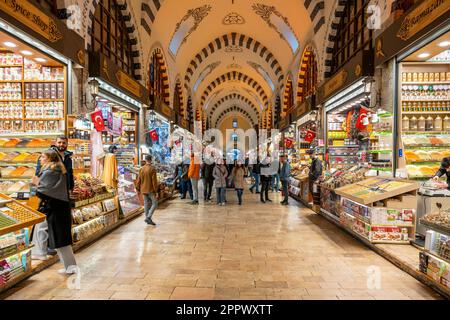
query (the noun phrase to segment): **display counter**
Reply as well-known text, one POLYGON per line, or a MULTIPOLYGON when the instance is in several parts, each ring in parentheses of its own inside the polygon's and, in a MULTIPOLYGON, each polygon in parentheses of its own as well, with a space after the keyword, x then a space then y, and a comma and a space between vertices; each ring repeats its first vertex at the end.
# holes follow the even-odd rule
POLYGON ((345 227, 372 243, 384 243, 409 244, 411 240, 415 240, 415 223, 417 208, 417 190, 420 188, 418 183, 410 181, 396 180, 388 178, 373 177, 360 182, 336 189, 335 193, 341 197, 339 208, 340 223, 345 227))
POLYGON ((419 270, 426 275, 429 279, 433 281, 450 295, 450 207, 426 215, 420 220, 420 224, 427 230, 424 250, 419 253, 419 270))
POLYGON ((0 194, 0 292, 14 285, 31 273, 31 251, 30 236, 31 228, 36 224, 45 221, 45 215, 42 214, 5 195, 0 194))

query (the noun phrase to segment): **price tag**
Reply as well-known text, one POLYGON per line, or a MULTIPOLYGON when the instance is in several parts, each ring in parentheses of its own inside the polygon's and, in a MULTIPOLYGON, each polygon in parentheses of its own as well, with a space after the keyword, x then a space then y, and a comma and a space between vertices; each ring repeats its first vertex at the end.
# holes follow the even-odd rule
POLYGON ((25 195, 27 194, 23 192, 17 192, 17 199, 20 200, 26 200, 27 198, 25 195))

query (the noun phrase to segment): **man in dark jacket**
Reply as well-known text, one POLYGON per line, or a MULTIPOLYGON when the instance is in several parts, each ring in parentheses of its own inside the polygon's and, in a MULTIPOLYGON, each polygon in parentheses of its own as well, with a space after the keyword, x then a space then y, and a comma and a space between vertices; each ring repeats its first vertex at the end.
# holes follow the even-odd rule
POLYGON ((288 199, 289 201, 289 184, 290 174, 291 170, 289 162, 287 160, 285 155, 281 155, 280 158, 280 180, 282 184, 283 195, 284 197, 283 201, 280 203, 283 205, 287 205, 289 204, 288 199))
POLYGON ((211 195, 214 182, 213 172, 215 165, 214 163, 210 163, 203 162, 201 168, 201 177, 203 182, 204 188, 204 201, 211 201, 211 195))
POLYGON ((316 153, 314 149, 311 149, 307 150, 307 154, 309 154, 312 160, 311 167, 309 174, 309 190, 312 195, 313 192, 313 187, 314 183, 318 178, 322 176, 322 171, 323 169, 321 160, 318 158, 316 153))
POLYGON ((249 189, 252 194, 254 189, 256 188, 256 193, 259 193, 260 175, 261 171, 259 157, 257 160, 257 163, 253 164, 252 169, 252 174, 255 181, 255 182, 249 189))
MULTIPOLYGON (((66 169, 67 173, 67 187, 70 193, 74 187, 74 179, 72 157, 73 153, 67 150, 68 146, 68 138, 64 136, 58 136, 56 140, 56 145, 52 145, 50 148, 57 152, 59 156, 61 161, 64 165, 66 169)), ((40 160, 38 160, 36 169, 35 176, 39 176, 41 169, 41 165, 40 160)))

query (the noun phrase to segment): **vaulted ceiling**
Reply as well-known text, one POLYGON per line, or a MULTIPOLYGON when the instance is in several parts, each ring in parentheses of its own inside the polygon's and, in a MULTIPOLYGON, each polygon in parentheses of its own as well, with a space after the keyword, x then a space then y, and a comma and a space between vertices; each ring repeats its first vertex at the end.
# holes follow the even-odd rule
POLYGON ((243 116, 248 118, 250 123, 257 123, 259 114, 271 103, 274 93, 282 87, 285 81, 287 71, 299 50, 304 46, 306 39, 313 31, 318 13, 323 7, 323 3, 315 0, 216 0, 212 1, 190 0, 159 0, 160 7, 152 25, 152 33, 157 35, 158 41, 177 70, 187 92, 191 95, 194 105, 203 107, 211 118, 218 121, 220 116, 232 106, 239 106, 234 111, 244 110, 243 116))

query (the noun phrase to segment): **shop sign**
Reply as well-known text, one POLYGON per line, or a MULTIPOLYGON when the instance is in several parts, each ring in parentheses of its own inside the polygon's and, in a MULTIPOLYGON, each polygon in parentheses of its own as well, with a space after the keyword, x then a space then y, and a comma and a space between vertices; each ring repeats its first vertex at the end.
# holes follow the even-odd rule
POLYGON ((346 82, 348 76, 348 72, 344 69, 339 72, 331 79, 324 85, 324 95, 327 96, 331 95, 332 93, 336 91, 343 86, 346 82))
POLYGON ((429 0, 425 1, 407 15, 403 21, 399 31, 397 33, 397 37, 405 41, 409 39, 437 18, 446 12, 450 9, 450 1, 446 0, 429 0))
POLYGON ((114 115, 112 112, 108 112, 108 128, 111 133, 117 135, 121 135, 122 133, 122 118, 114 115))
POLYGON ((56 24, 55 25, 55 21, 26 0, 0 0, 0 9, 16 19, 44 37, 48 40, 52 42, 56 42, 63 38, 63 37, 56 24))
POLYGON ((138 97, 142 97, 141 86, 138 82, 131 78, 131 77, 121 70, 120 70, 116 73, 116 77, 118 81, 118 84, 123 88, 134 94, 134 95, 138 97))

